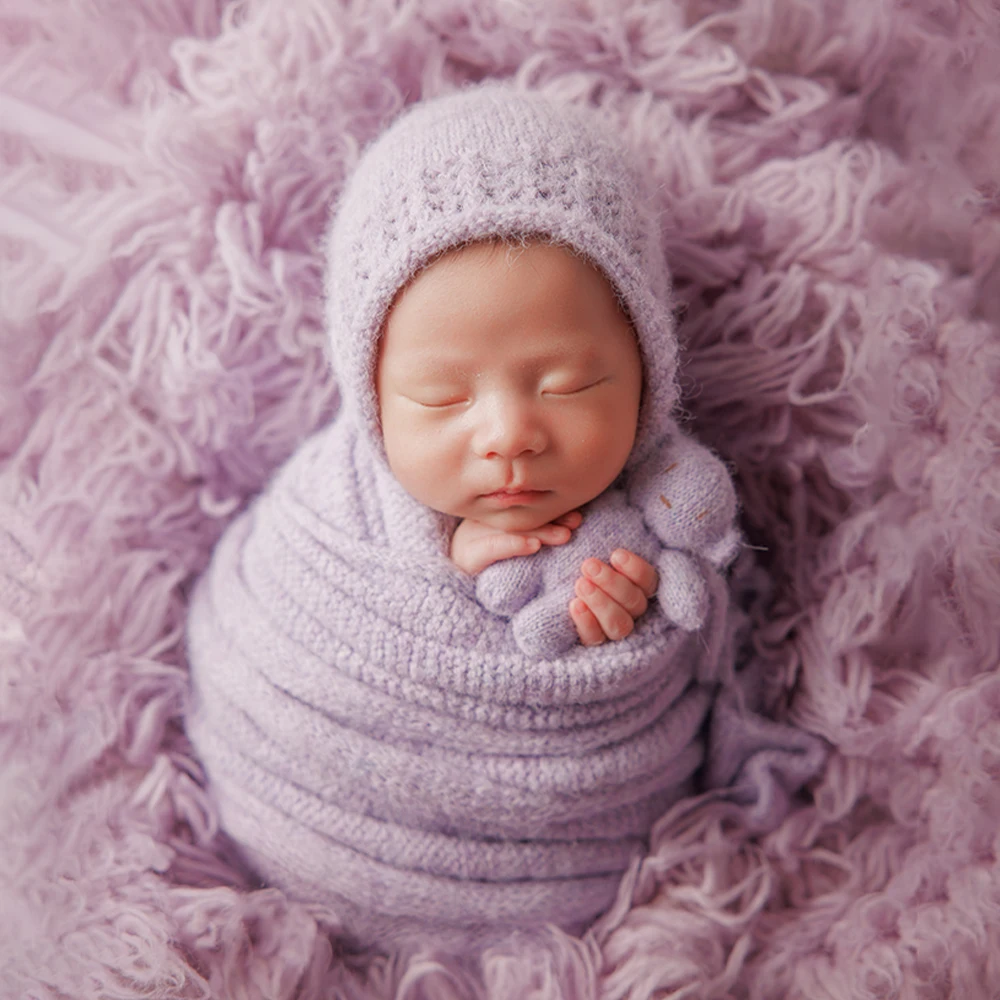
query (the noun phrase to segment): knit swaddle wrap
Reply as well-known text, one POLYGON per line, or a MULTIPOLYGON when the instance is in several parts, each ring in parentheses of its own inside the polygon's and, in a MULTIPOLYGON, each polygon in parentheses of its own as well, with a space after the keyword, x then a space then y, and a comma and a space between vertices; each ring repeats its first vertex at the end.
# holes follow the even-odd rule
MULTIPOLYGON (((389 471, 378 425, 374 380, 377 338, 394 295, 421 266, 450 246, 496 234, 545 235, 584 253, 612 280, 637 331, 645 380, 636 441, 623 475, 626 481, 674 424, 676 345, 654 215, 643 211, 640 186, 612 139, 577 112, 504 87, 488 86, 432 102, 405 115, 366 152, 341 201, 328 241, 328 319, 342 408, 334 421, 304 443, 221 540, 192 597, 188 636, 194 694, 186 726, 211 783, 223 824, 261 878, 304 900, 329 904, 355 940, 385 944, 413 933, 439 932, 450 942, 485 943, 497 929, 553 923, 577 931, 611 903, 621 875, 664 810, 689 790, 705 755, 701 733, 720 666, 732 660, 727 604, 720 576, 705 629, 689 635, 655 614, 643 615, 626 641, 572 649, 547 662, 521 653, 508 622, 476 602, 475 581, 449 562, 448 545, 456 520, 427 509, 407 494, 389 471)), ((707 762, 729 781, 751 751, 737 740, 728 744, 741 759, 707 762)))
POLYGON ((306 442, 248 514, 224 537, 193 604, 189 632, 199 702, 188 729, 213 783, 224 824, 265 879, 305 898, 330 901, 360 939, 385 941, 411 926, 453 928, 465 935, 499 924, 579 926, 609 905, 619 878, 654 820, 686 790, 704 752, 696 736, 708 709, 708 689, 694 682, 704 640, 669 628, 658 616, 645 616, 628 641, 586 650, 580 645, 559 660, 542 662, 521 655, 506 622, 485 612, 475 599, 473 585, 446 560, 389 548, 394 496, 357 476, 354 463, 365 445, 344 421, 306 442))

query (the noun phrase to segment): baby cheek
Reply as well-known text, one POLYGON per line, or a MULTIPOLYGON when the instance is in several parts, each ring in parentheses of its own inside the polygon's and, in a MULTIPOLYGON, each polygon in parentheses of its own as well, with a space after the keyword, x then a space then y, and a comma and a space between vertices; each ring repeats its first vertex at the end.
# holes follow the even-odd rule
POLYGON ((592 496, 596 496, 610 485, 622 470, 632 449, 635 431, 621 411, 612 409, 599 413, 586 420, 580 420, 567 451, 568 466, 576 469, 580 488, 592 496))
POLYGON ((627 445, 634 431, 629 425, 627 417, 618 408, 606 407, 577 415, 567 435, 573 451, 584 457, 589 457, 591 461, 598 456, 610 456, 609 452, 619 450, 627 445))
POLYGON ((410 485, 425 465, 424 450, 427 438, 413 423, 390 411, 383 414, 382 426, 384 443, 391 471, 405 485, 410 485))
POLYGON ((437 503, 446 502, 456 492, 464 465, 464 453, 459 444, 441 427, 422 428, 414 425, 399 451, 398 468, 393 470, 398 478, 412 493, 428 502, 437 503))

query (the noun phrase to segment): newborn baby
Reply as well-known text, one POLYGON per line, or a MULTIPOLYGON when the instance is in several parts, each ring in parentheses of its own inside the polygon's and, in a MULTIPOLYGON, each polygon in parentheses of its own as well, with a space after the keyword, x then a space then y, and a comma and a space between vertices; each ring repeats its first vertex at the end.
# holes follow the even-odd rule
POLYGON ((469 574, 478 574, 477 597, 493 612, 514 618, 514 635, 525 654, 550 658, 566 651, 577 634, 585 645, 626 636, 654 593, 668 620, 690 631, 702 626, 708 611, 708 587, 701 574, 725 568, 738 549, 735 493, 723 464, 677 430, 646 460, 641 484, 633 482, 632 508, 621 491, 611 490, 634 445, 642 387, 642 359, 635 333, 609 281, 577 251, 535 239, 524 243, 482 242, 447 252, 414 277, 390 309, 381 343, 377 378, 381 427, 390 468, 410 494, 433 509, 462 518, 451 540, 451 559, 469 574), (565 545, 574 529, 579 533, 561 559, 539 547, 565 545), (584 503, 589 523, 579 528, 584 503))
POLYGON ((818 768, 815 740, 735 710, 719 715, 733 663, 733 622, 721 574, 736 544, 733 488, 719 461, 675 426, 676 342, 656 213, 617 138, 584 112, 505 86, 487 85, 421 105, 405 114, 366 151, 338 205, 326 244, 328 337, 342 403, 333 421, 305 440, 250 507, 227 528, 192 595, 187 634, 193 689, 185 721, 226 830, 257 877, 319 907, 355 942, 383 947, 415 937, 461 949, 550 923, 577 933, 612 903, 622 874, 644 849, 652 824, 704 777, 757 829, 780 821, 791 793, 818 768), (508 605, 552 592, 559 606, 533 632, 546 657, 535 655, 478 586, 491 570, 541 573, 529 587, 495 586, 508 605), (722 491, 700 522, 701 486, 684 503, 665 453, 722 491), (568 594, 544 567, 570 554, 568 594), (675 499, 681 531, 658 521, 675 499), (604 503, 619 504, 619 520, 600 512, 604 503), (665 615, 646 610, 656 594, 665 615))

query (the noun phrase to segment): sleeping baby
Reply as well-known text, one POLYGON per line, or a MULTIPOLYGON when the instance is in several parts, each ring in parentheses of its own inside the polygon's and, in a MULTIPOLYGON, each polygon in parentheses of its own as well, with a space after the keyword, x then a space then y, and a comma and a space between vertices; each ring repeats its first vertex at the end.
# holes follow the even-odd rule
POLYGON ((451 539, 451 559, 477 579, 477 597, 487 609, 513 618, 515 637, 524 653, 549 658, 565 652, 578 637, 586 645, 625 637, 655 591, 659 611, 687 631, 702 627, 708 610, 708 587, 703 574, 724 569, 738 549, 735 494, 727 470, 709 452, 674 429, 632 478, 630 497, 612 487, 633 448, 642 391, 642 358, 632 325, 608 280, 575 248, 532 239, 520 245, 508 242, 481 242, 451 250, 424 268, 404 289, 390 309, 380 347, 377 381, 382 435, 390 468, 411 495, 435 510, 462 518, 451 539), (575 528, 576 536, 564 551, 537 554, 543 545, 564 546, 575 528), (585 526, 579 508, 588 504, 585 526))
POLYGON ((657 215, 619 141, 592 114, 508 86, 488 84, 419 105, 403 115, 366 150, 337 207, 327 241, 327 319, 341 406, 334 420, 308 438, 223 536, 192 595, 187 637, 193 689, 186 722, 226 831, 260 880, 329 911, 347 939, 383 948, 415 937, 458 948, 486 945, 509 932, 551 924, 579 933, 612 902, 623 871, 643 852, 651 825, 678 799, 710 785, 757 831, 777 825, 795 791, 820 768, 823 752, 811 737, 744 712, 733 689, 734 619, 723 574, 739 548, 736 495, 724 465, 675 423, 677 347, 657 215))

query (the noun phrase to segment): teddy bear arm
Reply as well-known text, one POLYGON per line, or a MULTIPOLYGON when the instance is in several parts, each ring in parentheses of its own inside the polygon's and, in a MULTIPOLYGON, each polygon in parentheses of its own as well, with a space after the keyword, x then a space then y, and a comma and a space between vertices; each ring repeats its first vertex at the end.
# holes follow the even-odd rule
POLYGON ((694 557, 674 549, 664 549, 656 562, 659 577, 657 599, 661 612, 668 621, 686 631, 696 631, 704 624, 709 608, 710 596, 703 569, 694 557))
POLYGON ((702 553, 717 571, 721 572, 727 569, 739 553, 743 541, 741 532, 733 525, 719 540, 707 546, 702 553))

